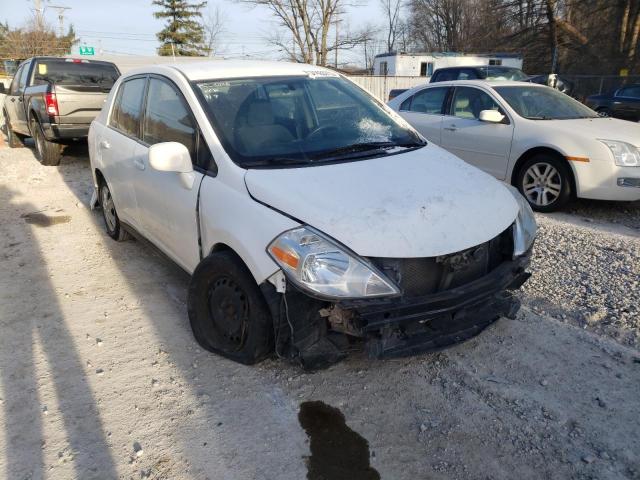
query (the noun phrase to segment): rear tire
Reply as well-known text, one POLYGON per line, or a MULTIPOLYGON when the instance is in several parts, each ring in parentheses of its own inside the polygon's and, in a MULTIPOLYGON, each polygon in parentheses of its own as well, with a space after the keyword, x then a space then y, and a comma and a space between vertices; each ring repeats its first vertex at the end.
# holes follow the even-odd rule
POLYGON ((36 155, 41 164, 47 166, 55 166, 59 165, 61 159, 63 147, 59 144, 50 141, 46 139, 42 130, 41 126, 38 121, 33 118, 31 120, 31 130, 35 145, 36 155))
POLYGON ((232 251, 215 252, 202 261, 194 271, 189 288, 188 299, 188 312, 191 325, 195 338, 202 347, 237 362, 248 365, 255 364, 270 355, 273 350, 273 320, 263 295, 247 267, 232 251))
POLYGON ((572 189, 572 180, 570 168, 563 159, 553 155, 544 153, 535 155, 529 159, 520 167, 516 180, 516 187, 529 203, 534 210, 541 212, 550 212, 559 210, 571 199, 572 189))
POLYGON ((110 190, 105 181, 101 181, 99 187, 99 202, 101 206, 106 232, 112 238, 117 241, 124 241, 130 238, 129 234, 121 225, 110 190))

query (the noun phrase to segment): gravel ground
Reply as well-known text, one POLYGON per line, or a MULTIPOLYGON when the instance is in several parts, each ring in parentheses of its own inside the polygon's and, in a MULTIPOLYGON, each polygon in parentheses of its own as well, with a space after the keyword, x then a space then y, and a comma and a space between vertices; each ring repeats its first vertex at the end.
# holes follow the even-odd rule
MULTIPOLYGON (((640 340, 640 233, 637 237, 597 230, 593 225, 579 226, 556 221, 546 216, 538 216, 539 234, 535 245, 531 268, 532 276, 523 288, 521 297, 525 303, 534 309, 548 314, 561 321, 570 322, 583 328, 609 335, 624 344, 638 347, 640 340)), ((628 208, 632 217, 640 218, 640 207, 628 208)), ((588 212, 583 210, 581 216, 588 212)))
MULTIPOLYGON (((283 361, 269 360, 253 368, 239 365, 202 350, 192 339, 185 302, 188 279, 182 271, 139 241, 116 243, 105 235, 100 213, 86 209, 91 187, 85 150, 65 156, 59 168, 40 167, 29 149, 0 149, 0 479, 150 479, 162 480, 320 480, 310 473, 310 465, 328 465, 345 453, 335 448, 314 449, 314 437, 298 418, 306 402, 323 402, 337 410, 338 430, 361 446, 359 459, 370 465, 368 478, 345 466, 344 479, 379 478, 389 480, 640 479, 640 415, 640 355, 623 334, 605 329, 602 319, 587 330, 575 326, 592 294, 579 294, 584 274, 590 288, 600 287, 613 308, 625 308, 619 288, 638 271, 638 237, 634 230, 599 220, 577 225, 558 215, 539 217, 542 232, 537 242, 532 281, 523 294, 525 305, 514 321, 502 319, 474 339, 441 352, 397 360, 373 361, 358 353, 327 370, 308 375, 283 361), (546 315, 561 304, 567 322, 546 315), (625 267, 621 260, 628 257, 636 263, 625 267)), ((637 297, 627 296, 630 307, 638 304, 637 297)))
POLYGON ((622 225, 638 231, 640 231, 640 201, 634 202, 615 202, 588 200, 580 199, 571 203, 565 208, 564 212, 572 215, 590 223, 595 222, 610 223, 616 225, 622 225))

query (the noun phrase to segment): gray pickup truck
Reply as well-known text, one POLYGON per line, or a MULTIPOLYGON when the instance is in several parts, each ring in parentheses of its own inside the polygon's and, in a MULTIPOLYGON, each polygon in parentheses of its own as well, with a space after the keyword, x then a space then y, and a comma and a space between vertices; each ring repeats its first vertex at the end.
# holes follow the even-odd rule
POLYGON ((44 165, 58 165, 65 145, 87 137, 90 124, 100 111, 108 93, 120 74, 116 66, 109 62, 79 59, 48 57, 34 57, 23 62, 19 67, 7 92, 3 92, 4 86, 0 86, 0 93, 6 93, 3 112, 9 146, 14 148, 23 146, 25 137, 33 137, 38 160, 44 165))

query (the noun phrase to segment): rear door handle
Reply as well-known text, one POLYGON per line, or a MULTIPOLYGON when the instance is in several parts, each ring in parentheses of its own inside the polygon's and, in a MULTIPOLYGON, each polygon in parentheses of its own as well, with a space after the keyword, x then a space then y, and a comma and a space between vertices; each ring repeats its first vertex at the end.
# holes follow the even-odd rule
POLYGON ((452 125, 448 127, 444 127, 444 130, 451 131, 456 131, 457 129, 458 128, 454 125, 452 125))
POLYGON ((140 170, 145 170, 145 165, 144 160, 140 159, 141 158, 136 158, 133 163, 136 168, 140 170))
POLYGON ((111 148, 110 144, 108 141, 104 140, 102 140, 99 145, 101 149, 107 150, 111 148))

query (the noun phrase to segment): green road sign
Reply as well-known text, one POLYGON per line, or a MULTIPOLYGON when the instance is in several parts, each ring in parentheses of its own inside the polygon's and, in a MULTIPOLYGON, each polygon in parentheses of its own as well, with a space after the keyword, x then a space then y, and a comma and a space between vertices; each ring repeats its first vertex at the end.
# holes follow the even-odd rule
POLYGON ((80 55, 95 55, 94 47, 85 46, 81 46, 80 45, 79 50, 80 55))

